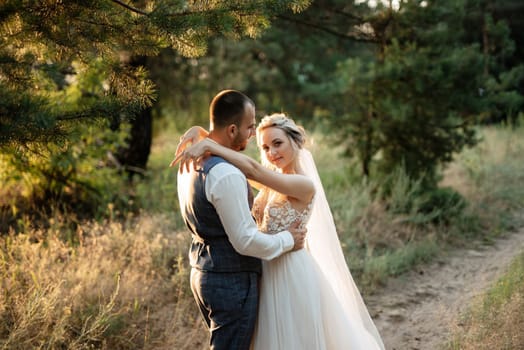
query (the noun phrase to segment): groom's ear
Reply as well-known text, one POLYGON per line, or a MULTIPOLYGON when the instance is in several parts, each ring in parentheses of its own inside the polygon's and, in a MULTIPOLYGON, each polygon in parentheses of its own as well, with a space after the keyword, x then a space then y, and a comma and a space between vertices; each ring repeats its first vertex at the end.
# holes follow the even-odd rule
POLYGON ((230 124, 227 128, 227 133, 230 138, 235 138, 238 131, 238 128, 236 124, 230 124))

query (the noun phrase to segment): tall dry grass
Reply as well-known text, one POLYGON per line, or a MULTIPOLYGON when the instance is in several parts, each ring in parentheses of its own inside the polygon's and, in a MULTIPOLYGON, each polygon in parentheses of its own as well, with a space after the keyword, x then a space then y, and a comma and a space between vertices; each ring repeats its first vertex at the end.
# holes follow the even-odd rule
POLYGON ((0 301, 0 349, 193 349, 201 347, 206 338, 188 289, 188 277, 187 264, 184 258, 189 236, 176 231, 168 217, 144 215, 138 218, 130 218, 125 222, 86 223, 76 233, 80 242, 79 246, 72 246, 59 239, 60 222, 51 223, 53 228, 46 233, 36 229, 24 234, 0 236, 0 274, 2 291, 0 301))

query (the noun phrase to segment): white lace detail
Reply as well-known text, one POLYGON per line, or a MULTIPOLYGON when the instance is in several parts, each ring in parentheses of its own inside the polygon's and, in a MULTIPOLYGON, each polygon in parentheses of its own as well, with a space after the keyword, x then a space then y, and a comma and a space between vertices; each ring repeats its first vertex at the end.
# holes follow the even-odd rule
POLYGON ((260 231, 271 234, 274 234, 289 228, 292 223, 298 220, 305 226, 310 217, 313 203, 313 199, 304 210, 300 211, 292 207, 291 203, 286 199, 284 199, 280 196, 268 196, 272 197, 266 204, 263 194, 260 194, 255 200, 253 208, 253 214, 258 224, 260 231))

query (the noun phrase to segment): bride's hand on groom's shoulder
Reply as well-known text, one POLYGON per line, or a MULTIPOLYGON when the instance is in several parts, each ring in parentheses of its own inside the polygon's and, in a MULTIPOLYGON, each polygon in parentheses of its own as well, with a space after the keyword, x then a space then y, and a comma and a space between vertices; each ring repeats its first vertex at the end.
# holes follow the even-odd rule
POLYGON ((193 169, 196 170, 198 166, 201 162, 209 153, 209 146, 216 143, 208 138, 202 140, 195 143, 188 147, 184 147, 182 151, 175 155, 175 159, 170 164, 171 167, 180 162, 180 166, 179 170, 181 173, 185 170, 189 173, 191 164, 193 165, 193 169))
POLYGON ((171 167, 175 166, 179 162, 181 162, 180 171, 183 171, 184 166, 188 172, 189 170, 189 164, 192 161, 184 159, 184 152, 188 146, 196 143, 208 136, 208 131, 203 128, 199 126, 192 126, 181 136, 175 152, 174 158, 171 162, 169 166, 171 167))

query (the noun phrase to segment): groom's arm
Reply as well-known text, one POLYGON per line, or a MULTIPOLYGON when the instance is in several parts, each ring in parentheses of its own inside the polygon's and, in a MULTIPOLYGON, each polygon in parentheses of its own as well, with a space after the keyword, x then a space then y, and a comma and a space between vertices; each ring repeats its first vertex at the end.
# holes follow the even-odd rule
POLYGON ((259 231, 249 209, 247 198, 247 184, 245 176, 237 169, 225 164, 217 164, 208 174, 206 180, 206 194, 209 200, 215 207, 230 241, 237 252, 243 255, 254 256, 262 259, 269 260, 279 256, 284 253, 293 249, 295 244, 292 234, 288 231, 283 231, 273 235, 263 233, 259 231))

